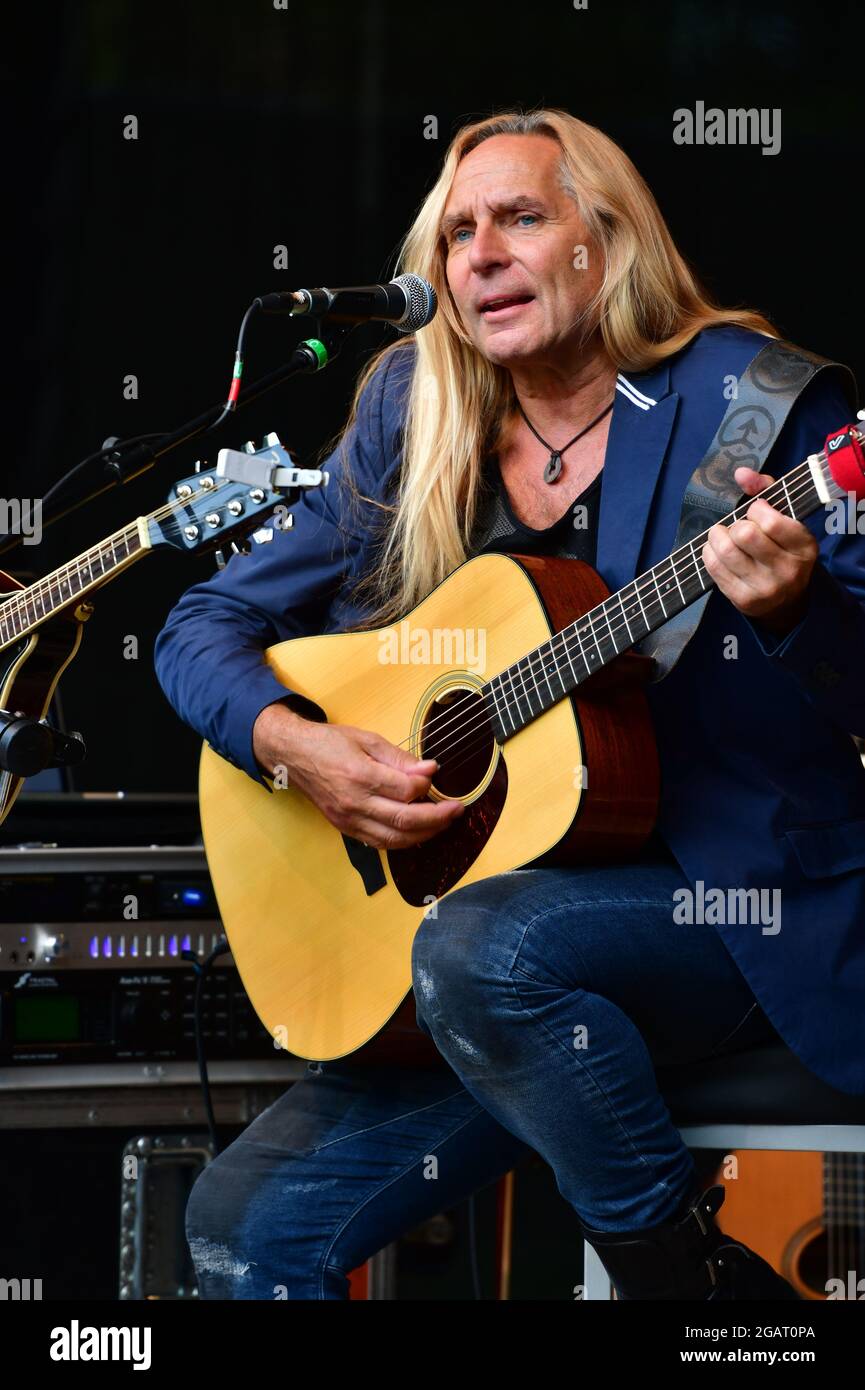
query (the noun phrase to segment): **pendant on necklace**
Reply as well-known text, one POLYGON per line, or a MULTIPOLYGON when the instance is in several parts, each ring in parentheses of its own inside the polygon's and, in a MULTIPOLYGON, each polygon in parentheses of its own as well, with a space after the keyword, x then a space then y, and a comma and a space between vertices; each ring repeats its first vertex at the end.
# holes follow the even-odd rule
POLYGON ((557 482, 562 470, 561 456, 558 452, 553 451, 544 469, 543 478, 546 483, 551 484, 557 482))

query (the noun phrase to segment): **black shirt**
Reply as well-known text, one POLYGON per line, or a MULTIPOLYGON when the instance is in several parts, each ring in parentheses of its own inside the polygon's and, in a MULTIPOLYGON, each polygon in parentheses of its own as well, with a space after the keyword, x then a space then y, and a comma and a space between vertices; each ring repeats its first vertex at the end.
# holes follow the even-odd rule
POLYGON ((501 477, 497 456, 493 453, 484 463, 483 482, 476 520, 472 535, 471 554, 475 555, 492 551, 557 556, 581 560, 596 567, 597 537, 603 469, 552 525, 539 529, 530 527, 515 516, 501 477))
MULTIPOLYGON (((491 454, 484 463, 483 483, 476 521, 472 534, 471 555, 492 552, 535 554, 577 559, 596 567, 597 541, 603 470, 570 505, 560 518, 549 527, 538 529, 527 526, 515 516, 503 484, 496 456, 491 454)), ((675 863, 671 851, 655 829, 643 848, 633 856, 635 861, 675 863)))

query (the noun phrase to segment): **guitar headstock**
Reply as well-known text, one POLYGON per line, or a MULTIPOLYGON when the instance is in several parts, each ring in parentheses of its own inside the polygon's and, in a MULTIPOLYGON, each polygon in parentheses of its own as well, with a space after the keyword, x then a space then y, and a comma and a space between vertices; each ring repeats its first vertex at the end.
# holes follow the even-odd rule
MULTIPOLYGON (((152 548, 169 547, 188 552, 205 553, 210 549, 226 546, 253 531, 259 523, 286 502, 285 491, 228 479, 202 464, 194 474, 177 482, 169 494, 167 504, 145 518, 152 548)), ((293 467, 291 456, 272 434, 260 450, 246 449, 251 458, 261 455, 288 468, 293 467)))

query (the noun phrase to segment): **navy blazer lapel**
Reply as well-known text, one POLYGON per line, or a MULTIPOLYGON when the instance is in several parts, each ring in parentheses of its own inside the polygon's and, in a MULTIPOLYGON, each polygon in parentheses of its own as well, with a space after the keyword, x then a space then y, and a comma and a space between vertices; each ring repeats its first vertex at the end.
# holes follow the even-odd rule
POLYGON ((615 399, 604 462, 597 549, 597 569, 613 592, 634 578, 653 496, 677 411, 679 395, 670 391, 670 368, 666 362, 643 373, 618 374, 615 399))

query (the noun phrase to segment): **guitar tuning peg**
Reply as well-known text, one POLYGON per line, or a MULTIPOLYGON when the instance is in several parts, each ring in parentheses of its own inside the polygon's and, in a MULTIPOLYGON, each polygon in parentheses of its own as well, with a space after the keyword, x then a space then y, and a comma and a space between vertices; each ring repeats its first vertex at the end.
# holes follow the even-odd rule
POLYGON ((217 569, 221 571, 226 567, 227 561, 226 556, 223 549, 217 549, 215 552, 215 557, 217 569))
POLYGON ((251 454, 255 453, 255 446, 253 441, 249 440, 243 444, 243 449, 246 453, 251 454))
POLYGON ((248 538, 242 540, 233 542, 231 547, 234 554, 241 555, 249 555, 251 548, 248 538))
POLYGON ((196 474, 200 472, 202 467, 203 461, 199 459, 195 461, 194 467, 194 471, 196 474))
POLYGON ((269 432, 264 438, 263 447, 282 447, 278 434, 274 432, 269 432))
POLYGON ((262 527, 252 533, 252 540, 259 545, 271 542, 273 538, 273 529, 269 527, 262 527))

